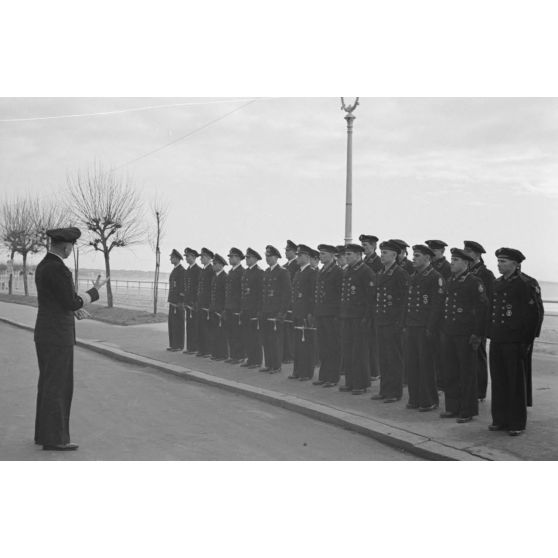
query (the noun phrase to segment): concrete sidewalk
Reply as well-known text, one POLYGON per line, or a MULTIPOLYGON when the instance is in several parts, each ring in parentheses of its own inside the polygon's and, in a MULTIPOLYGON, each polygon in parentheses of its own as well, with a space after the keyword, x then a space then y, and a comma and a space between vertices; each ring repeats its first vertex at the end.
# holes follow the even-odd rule
MULTIPOLYGON (((292 366, 284 366, 281 374, 270 375, 180 353, 167 353, 168 338, 165 324, 133 326, 115 326, 89 320, 77 322, 78 344, 95 351, 142 366, 149 366, 165 372, 260 399, 358 432, 424 457, 435 459, 469 460, 558 460, 558 357, 539 352, 535 353, 533 387, 534 407, 529 410, 527 430, 523 435, 515 438, 501 432, 488 432, 487 427, 490 422, 490 400, 480 404, 480 415, 470 423, 458 425, 455 421, 439 419, 438 412, 422 413, 405 409, 406 394, 400 402, 388 405, 370 399, 370 395, 378 391, 378 383, 373 383, 371 393, 359 396, 314 386, 310 383, 286 379, 292 366)), ((36 308, 16 304, 0 303, 0 320, 32 330, 36 315, 36 308)), ((29 344, 34 343, 30 334, 29 344)))

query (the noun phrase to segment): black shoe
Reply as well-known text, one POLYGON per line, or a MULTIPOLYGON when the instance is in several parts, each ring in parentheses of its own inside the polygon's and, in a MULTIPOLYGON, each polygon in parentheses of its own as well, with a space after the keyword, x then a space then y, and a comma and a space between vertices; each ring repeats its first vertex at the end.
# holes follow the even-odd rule
POLYGON ((278 368, 270 370, 270 372, 268 373, 273 374, 280 373, 282 371, 281 367, 278 368))
POLYGON ((269 367, 261 367, 259 370, 259 372, 270 372, 272 369, 269 367))
POLYGON ((228 358, 223 361, 228 364, 234 363, 234 359, 230 358, 228 358))
POLYGON ((361 389, 353 389, 351 393, 354 395, 360 395, 366 393, 367 389, 365 388, 361 389))
POLYGON ((504 426, 493 424, 492 424, 488 426, 488 430, 491 431, 500 431, 508 429, 504 426))
POLYGON ((288 375, 288 379, 299 379, 299 377, 293 374, 289 374, 291 375, 288 375))
POLYGON ((324 385, 326 382, 321 380, 317 380, 312 383, 312 384, 316 386, 324 385))
POLYGON ((393 403, 399 401, 400 401, 401 397, 391 397, 389 398, 384 398, 384 403, 393 403))
POLYGON ((247 363, 249 362, 244 362, 240 364, 240 367, 246 367, 246 368, 250 366, 251 365, 247 363))
POLYGON ((349 392, 353 391, 351 387, 345 386, 340 386, 339 389, 340 392, 349 392))
POLYGON ((446 411, 439 414, 440 418, 456 418, 456 413, 454 413, 446 411))
POLYGON ((225 361, 225 358, 223 357, 211 357, 211 360, 216 361, 225 361))
POLYGON ((302 381, 308 381, 312 379, 312 377, 300 377, 299 380, 302 381))
POLYGON ((256 369, 260 368, 261 365, 259 364, 251 364, 246 367, 249 369, 256 369))
POLYGON ((509 430, 508 433, 511 436, 517 436, 521 435, 524 431, 525 430, 509 430))
POLYGON ((167 346, 166 351, 172 351, 175 350, 171 347, 168 347, 167 346))
POLYGON ((328 388, 337 386, 337 382, 326 382, 321 386, 324 388, 328 388))
POLYGON ((457 424, 458 423, 466 423, 472 421, 472 417, 460 417, 456 419, 457 424))
POLYGON ((419 412, 428 412, 437 409, 439 405, 437 404, 432 404, 432 405, 424 407, 419 407, 419 412))
POLYGON ((66 443, 68 444, 50 445, 43 445, 43 450, 62 451, 70 451, 77 450, 79 446, 77 444, 71 443, 66 443))
POLYGON ((419 406, 419 405, 409 403, 407 404, 406 405, 406 409, 410 409, 415 410, 420 409, 419 406))
POLYGON ((384 400, 385 398, 386 397, 381 394, 376 394, 372 396, 371 395, 371 400, 384 400))

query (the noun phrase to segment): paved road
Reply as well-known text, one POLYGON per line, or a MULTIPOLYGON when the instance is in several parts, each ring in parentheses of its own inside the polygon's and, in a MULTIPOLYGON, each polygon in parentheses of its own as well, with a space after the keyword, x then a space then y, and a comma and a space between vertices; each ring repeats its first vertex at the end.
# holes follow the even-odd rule
POLYGON ((33 444, 34 404, 38 371, 31 333, 0 323, 0 351, 2 355, 0 405, 0 460, 366 460, 415 460, 419 459, 365 437, 267 404, 217 389, 192 383, 145 368, 136 368, 81 349, 76 350, 75 367, 75 387, 71 423, 72 440, 80 444, 79 451, 66 453, 48 452, 33 444))

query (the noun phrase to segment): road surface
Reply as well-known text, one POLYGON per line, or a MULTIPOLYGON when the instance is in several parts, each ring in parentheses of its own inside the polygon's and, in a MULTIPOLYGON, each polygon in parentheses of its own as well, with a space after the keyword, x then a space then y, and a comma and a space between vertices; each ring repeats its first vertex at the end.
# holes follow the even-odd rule
POLYGON ((77 452, 58 452, 44 451, 33 443, 36 389, 38 370, 32 333, 0 323, 1 384, 0 401, 0 460, 290 460, 415 460, 419 458, 384 445, 371 439, 272 405, 218 389, 190 382, 150 369, 125 364, 82 349, 76 349, 74 395, 70 425, 72 441, 81 445, 77 452))

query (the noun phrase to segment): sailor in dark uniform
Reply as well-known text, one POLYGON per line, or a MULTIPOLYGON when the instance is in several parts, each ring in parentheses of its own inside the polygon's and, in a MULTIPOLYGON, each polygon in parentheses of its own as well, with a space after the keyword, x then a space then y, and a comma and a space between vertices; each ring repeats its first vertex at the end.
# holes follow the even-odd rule
MULTIPOLYGON (((342 274, 341 277, 343 277, 343 273, 348 267, 345 250, 345 245, 337 245, 336 248, 337 249, 336 258, 337 264, 341 270, 342 274)), ((342 322, 340 318, 339 323, 339 331, 340 335, 339 339, 340 355, 341 360, 340 371, 340 377, 345 375, 344 367, 343 352, 343 339, 342 322)))
POLYGON ((227 274, 224 270, 226 263, 225 259, 218 254, 214 254, 212 265, 214 273, 212 280, 211 287, 210 303, 209 307, 210 311, 210 335, 211 359, 218 361, 223 361, 228 358, 228 350, 224 316, 226 292, 227 274))
POLYGON ((540 335, 544 318, 544 308, 540 286, 537 280, 521 271, 521 263, 520 265, 521 277, 529 286, 531 288, 532 294, 537 306, 538 322, 534 337, 531 342, 530 342, 525 355, 526 385, 527 405, 528 407, 532 406, 532 356, 534 343, 534 339, 539 337, 540 335))
POLYGON ((444 359, 445 381, 445 411, 440 414, 440 418, 455 418, 459 424, 471 421, 474 416, 478 415, 477 376, 478 358, 477 354, 485 329, 486 315, 488 303, 484 286, 480 280, 468 271, 473 259, 461 249, 451 248, 451 264, 452 274, 446 285, 446 295, 444 303, 444 316, 442 326, 445 333, 444 359))
POLYGON ((448 280, 452 273, 450 264, 444 256, 445 248, 448 244, 441 240, 426 240, 425 243, 429 248, 431 248, 435 255, 432 261, 432 265, 435 270, 443 276, 444 280, 448 280))
MULTIPOLYGON (((434 257, 432 260, 432 266, 442 277, 446 281, 451 277, 451 267, 444 254, 447 243, 441 240, 428 240, 424 243, 434 252, 434 257)), ((437 384, 439 390, 443 390, 445 374, 444 375, 443 348, 445 344, 443 328, 440 328, 437 337, 437 341, 434 348, 434 359, 436 372, 437 384)))
POLYGON ((312 249, 311 248, 310 261, 310 265, 313 269, 317 271, 319 268, 320 259, 319 255, 319 251, 312 249))
POLYGON ((293 316, 295 335, 293 373, 287 377, 290 379, 309 380, 313 377, 314 371, 315 347, 315 328, 313 312, 314 306, 314 294, 317 271, 310 266, 311 248, 299 243, 297 251, 297 262, 299 269, 295 274, 291 289, 293 316))
POLYGON ((403 269, 409 274, 414 273, 414 268, 412 263, 407 257, 407 249, 409 246, 404 240, 398 239, 390 239, 390 242, 394 243, 399 246, 400 250, 398 254, 397 261, 398 265, 403 269))
POLYGON ((77 449, 78 445, 70 442, 69 421, 73 390, 73 353, 75 342, 75 316, 79 319, 87 317, 87 313, 82 310, 83 306, 99 299, 99 290, 106 282, 98 278, 84 296, 80 296, 76 293, 70 271, 63 262, 72 252, 74 244, 81 234, 78 228, 49 229, 46 233, 51 240, 51 248, 43 259, 37 266, 35 273, 38 307, 34 336, 39 368, 39 373, 35 428, 35 443, 43 446, 44 450, 68 451, 77 449))
MULTIPOLYGON (((292 314, 292 308, 289 306, 284 324, 283 364, 289 364, 293 362, 294 356, 294 334, 292 314)), ((288 262, 283 266, 289 273, 290 279, 292 284, 295 275, 299 268, 297 261, 297 245, 291 240, 287 240, 285 250, 285 256, 288 262)))
POLYGON ((291 283, 288 271, 277 263, 281 253, 273 246, 269 245, 266 248, 266 261, 269 267, 264 272, 262 290, 261 323, 265 365, 259 370, 263 372, 276 373, 281 371, 283 344, 283 325, 291 300, 291 283))
POLYGON ((404 365, 402 341, 409 275, 397 262, 397 256, 400 251, 400 245, 390 240, 380 243, 381 255, 381 260, 384 267, 378 274, 376 280, 376 296, 375 317, 377 325, 378 336, 379 361, 381 373, 379 393, 371 397, 375 400, 382 400, 386 403, 392 403, 400 400, 402 396, 403 382, 403 369, 404 365))
POLYGON ((211 262, 214 255, 212 251, 206 248, 202 248, 200 254, 202 267, 199 278, 196 309, 198 317, 198 351, 195 356, 202 357, 211 357, 210 336, 210 321, 211 317, 210 310, 211 284, 214 274, 211 262))
POLYGON ((199 253, 194 249, 187 247, 184 251, 184 255, 188 266, 185 270, 184 276, 185 280, 185 306, 186 328, 186 348, 183 352, 187 354, 196 354, 198 350, 198 326, 197 299, 199 280, 201 269, 197 264, 195 260, 199 257, 199 253))
POLYGON ((371 320, 373 309, 376 276, 372 270, 362 262, 362 256, 363 248, 356 244, 346 244, 345 249, 345 255, 348 265, 343 274, 341 293, 340 311, 342 338, 342 351, 343 367, 345 374, 345 385, 340 387, 339 391, 351 391, 355 396, 366 392, 370 384, 369 363, 369 347, 371 320))
MULTIPOLYGON (((474 259, 469 269, 471 273, 481 280, 485 288, 485 292, 488 300, 492 300, 493 285, 495 280, 494 274, 486 266, 482 258, 482 254, 486 253, 485 249, 478 242, 467 240, 464 243, 464 251, 474 259)), ((479 359, 477 373, 478 395, 479 400, 483 402, 486 397, 488 380, 488 363, 486 347, 486 339, 487 331, 485 331, 482 337, 478 353, 479 359)), ((486 325, 488 329, 488 320, 486 320, 486 325)))
POLYGON ((241 279, 241 325, 243 333, 243 342, 246 355, 246 361, 240 365, 251 369, 260 368, 262 361, 261 322, 260 318, 262 298, 263 271, 258 265, 258 261, 262 259, 258 252, 248 247, 246 253, 246 259, 247 267, 241 279))
POLYGON ((320 364, 318 380, 312 383, 328 388, 336 386, 339 381, 339 375, 341 367, 340 327, 339 322, 339 308, 343 273, 336 260, 337 247, 321 243, 318 247, 322 264, 322 268, 318 271, 316 279, 314 313, 316 324, 320 360, 320 364))
POLYGON ((427 245, 414 245, 413 250, 413 262, 416 270, 410 277, 405 318, 406 338, 406 348, 405 355, 408 378, 408 386, 409 400, 406 408, 422 411, 430 411, 438 407, 438 394, 436 380, 434 360, 434 352, 441 320, 445 289, 444 281, 440 274, 433 269, 431 261, 434 256, 433 252, 427 245))
POLYGON ((533 288, 521 277, 520 264, 525 258, 521 251, 511 248, 501 248, 495 252, 498 261, 498 270, 502 275, 495 281, 492 302, 491 322, 489 332, 490 342, 490 367, 492 387, 491 400, 492 423, 489 430, 508 430, 509 435, 516 436, 525 431, 527 418, 527 403, 526 358, 528 347, 533 341, 539 327, 540 313, 533 288))
POLYGON ((225 362, 232 364, 239 364, 245 356, 244 349, 240 316, 241 316, 242 280, 244 269, 241 264, 242 261, 245 257, 241 250, 233 247, 229 251, 228 257, 231 268, 227 276, 225 304, 226 328, 230 356, 225 362))
POLYGON ((170 260, 174 267, 169 276, 169 286, 168 301, 169 305, 168 322, 169 346, 166 350, 174 352, 183 350, 184 346, 184 329, 185 277, 185 271, 181 264, 182 256, 175 248, 170 255, 170 260))
MULTIPOLYGON (((380 258, 376 252, 378 237, 374 235, 369 235, 361 234, 359 238, 364 250, 364 257, 363 262, 371 268, 376 274, 382 270, 383 266, 380 258)), ((371 334, 369 346, 370 350, 369 356, 371 381, 375 381, 379 379, 380 375, 377 338, 377 329, 375 321, 375 316, 372 316, 371 330, 371 334)))
POLYGON ((337 263, 341 270, 341 271, 345 271, 346 270, 348 266, 346 258, 345 247, 345 245, 337 245, 336 248, 337 249, 336 258, 337 263))

